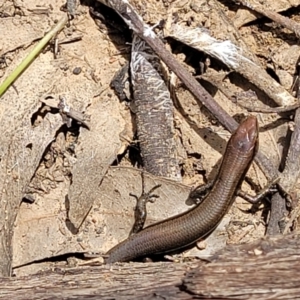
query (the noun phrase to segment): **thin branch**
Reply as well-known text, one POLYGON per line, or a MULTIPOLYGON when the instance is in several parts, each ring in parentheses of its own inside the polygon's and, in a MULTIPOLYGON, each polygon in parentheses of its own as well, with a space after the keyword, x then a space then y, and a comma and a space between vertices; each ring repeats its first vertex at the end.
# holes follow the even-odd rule
POLYGON ((242 107, 248 111, 249 112, 254 112, 267 114, 276 113, 282 113, 295 110, 298 108, 299 108, 300 104, 288 105, 289 106, 275 107, 252 107, 249 105, 244 104, 242 103, 238 103, 238 105, 242 107))
POLYGON ((264 16, 265 16, 275 22, 294 32, 299 39, 300 37, 300 24, 292 20, 291 19, 281 15, 274 11, 266 9, 264 6, 257 4, 249 3, 248 0, 234 0, 234 2, 239 3, 248 8, 264 16))

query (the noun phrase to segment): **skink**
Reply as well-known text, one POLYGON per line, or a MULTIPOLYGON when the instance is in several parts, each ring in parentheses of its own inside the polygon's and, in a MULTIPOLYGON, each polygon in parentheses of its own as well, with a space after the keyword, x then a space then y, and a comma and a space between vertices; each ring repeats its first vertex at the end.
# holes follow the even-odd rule
POLYGON ((227 212, 234 201, 235 195, 241 184, 247 171, 251 164, 255 155, 258 145, 258 125, 257 120, 254 116, 250 116, 243 121, 232 135, 228 142, 221 166, 211 191, 199 205, 181 214, 151 225, 136 234, 131 236, 108 251, 106 255, 105 263, 109 263, 129 261, 137 258, 157 254, 165 253, 185 247, 204 237, 214 230, 227 212))

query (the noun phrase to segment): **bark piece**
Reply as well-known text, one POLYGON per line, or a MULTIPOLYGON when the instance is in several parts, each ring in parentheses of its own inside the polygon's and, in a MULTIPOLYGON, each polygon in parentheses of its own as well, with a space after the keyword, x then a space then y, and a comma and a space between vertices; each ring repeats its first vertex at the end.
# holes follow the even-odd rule
POLYGON ((154 175, 167 177, 180 182, 181 177, 174 139, 175 132, 173 121, 173 103, 166 85, 152 63, 159 68, 160 63, 158 57, 152 53, 151 49, 138 37, 134 35, 132 50, 131 65, 131 75, 133 87, 134 107, 136 117, 138 140, 139 141, 145 170, 154 175))
POLYGON ((239 246, 237 247, 231 246, 220 252, 212 263, 202 266, 189 272, 184 280, 184 284, 186 291, 192 294, 213 299, 265 299, 269 298, 284 299, 293 299, 299 295, 300 289, 298 274, 300 270, 299 251, 300 242, 299 235, 290 235, 285 237, 276 237, 263 239, 253 243, 239 246))
POLYGON ((295 299, 299 296, 300 290, 298 275, 300 268, 300 256, 299 252, 300 240, 300 235, 290 235, 263 239, 253 243, 239 246, 229 246, 220 252, 211 263, 196 262, 182 263, 177 262, 161 263, 127 263, 111 265, 75 267, 67 269, 60 265, 56 265, 55 271, 49 271, 30 276, 15 278, 1 278, 1 298, 13 297, 13 299, 24 299, 24 292, 26 292, 26 297, 32 299, 60 299, 64 298, 73 299, 156 299, 160 298, 165 299, 264 299, 272 298, 281 299, 295 299))
POLYGON ((300 109, 297 109, 295 115, 294 119, 295 125, 294 130, 291 137, 291 142, 286 162, 286 165, 283 172, 282 173, 282 178, 280 181, 281 184, 287 192, 291 192, 294 190, 298 180, 300 176, 300 167, 299 169, 300 163, 300 109))
POLYGON ((270 217, 268 225, 266 234, 269 235, 276 235, 282 233, 282 229, 280 225, 280 221, 282 221, 284 217, 287 212, 285 200, 279 193, 276 193, 276 194, 272 196, 271 202, 271 206, 270 217))

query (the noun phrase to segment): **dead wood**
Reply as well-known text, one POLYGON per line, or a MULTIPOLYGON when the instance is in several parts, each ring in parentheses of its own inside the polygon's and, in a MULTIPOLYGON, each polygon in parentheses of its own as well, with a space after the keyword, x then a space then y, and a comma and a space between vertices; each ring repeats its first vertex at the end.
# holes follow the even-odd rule
POLYGON ((223 298, 230 299, 296 299, 300 291, 300 286, 298 276, 300 267, 299 258, 299 235, 291 235, 283 238, 279 236, 260 240, 254 243, 244 245, 237 247, 232 246, 227 248, 216 257, 213 263, 202 266, 188 273, 184 281, 184 285, 186 290, 194 294, 201 295, 215 299, 223 298))
POLYGON ((159 62, 159 58, 153 54, 151 50, 142 40, 135 36, 132 43, 132 52, 130 68, 132 81, 137 133, 142 156, 144 169, 154 175, 170 178, 179 182, 182 180, 180 172, 178 155, 176 149, 175 134, 173 112, 174 108, 170 93, 166 85, 159 72, 162 68, 159 62))
POLYGON ((202 298, 221 299, 265 299, 269 298, 284 299, 295 299, 300 292, 300 284, 297 275, 300 269, 300 255, 298 250, 300 245, 299 235, 289 235, 262 239, 256 242, 239 246, 228 246, 214 257, 213 261, 206 264, 204 262, 190 263, 128 263, 117 265, 88 266, 66 269, 55 268, 54 270, 30 276, 18 278, 1 278, 1 298, 5 298, 9 295, 15 299, 23 299, 26 292, 26 298, 35 299, 77 298, 86 299, 127 299, 131 298, 138 299, 157 299, 157 297, 167 299, 197 299, 202 298))

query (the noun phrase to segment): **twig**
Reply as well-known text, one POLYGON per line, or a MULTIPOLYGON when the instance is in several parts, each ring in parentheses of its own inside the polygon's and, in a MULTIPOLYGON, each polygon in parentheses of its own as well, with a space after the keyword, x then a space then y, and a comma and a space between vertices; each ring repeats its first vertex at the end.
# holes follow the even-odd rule
POLYGON ((300 102, 293 105, 282 106, 278 107, 269 107, 265 105, 264 106, 260 105, 254 105, 258 100, 257 96, 255 92, 251 90, 245 91, 238 93, 233 94, 227 86, 224 86, 223 81, 227 74, 225 73, 220 76, 220 72, 216 73, 215 69, 210 69, 210 71, 202 75, 196 76, 195 77, 209 82, 219 90, 230 100, 234 103, 250 112, 265 113, 282 113, 290 111, 295 110, 300 107, 300 102), (253 102, 253 105, 247 104, 253 102))
POLYGON ((67 124, 67 128, 71 126, 71 120, 73 119, 82 124, 88 129, 90 130, 89 124, 88 124, 86 116, 81 112, 76 110, 68 105, 66 102, 66 98, 63 96, 56 97, 55 95, 45 95, 39 100, 47 106, 55 109, 59 110, 60 113, 65 124, 67 124))
POLYGON ((244 104, 240 103, 236 103, 240 106, 244 108, 249 112, 255 112, 268 114, 271 113, 282 113, 290 111, 295 110, 298 108, 299 108, 300 104, 296 104, 287 106, 279 107, 252 107, 249 105, 244 104))
POLYGON ((257 4, 252 4, 250 3, 246 0, 234 0, 234 2, 239 3, 248 8, 262 15, 267 17, 273 21, 281 25, 294 32, 299 39, 300 37, 300 24, 286 17, 281 15, 274 11, 266 9, 264 6, 257 4))
MULTIPOLYGON (((189 91, 212 113, 225 128, 232 132, 237 128, 238 124, 213 98, 174 57, 165 47, 161 40, 156 35, 150 27, 144 23, 142 18, 137 13, 127 0, 97 0, 100 2, 114 9, 122 18, 129 27, 131 29, 151 47, 164 62, 179 78, 186 86, 189 91)), ((270 162, 268 158, 260 152, 258 152, 255 160, 262 170, 268 179, 274 179, 277 175, 277 171, 270 162)))

